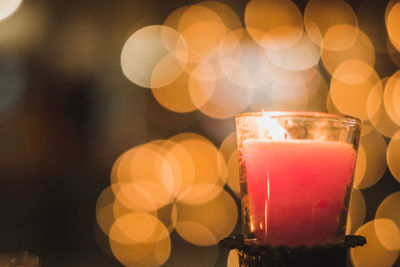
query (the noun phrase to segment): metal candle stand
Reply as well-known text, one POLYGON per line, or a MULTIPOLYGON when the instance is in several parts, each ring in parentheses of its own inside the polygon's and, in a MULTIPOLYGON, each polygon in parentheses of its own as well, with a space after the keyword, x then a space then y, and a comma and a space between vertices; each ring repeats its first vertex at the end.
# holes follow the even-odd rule
POLYGON ((296 247, 280 246, 276 247, 265 245, 258 246, 245 244, 242 235, 234 235, 234 236, 226 238, 220 241, 220 245, 229 249, 237 249, 238 251, 240 267, 296 267, 312 267, 316 266, 333 267, 337 267, 346 266, 348 250, 352 247, 363 246, 366 242, 366 238, 362 236, 349 235, 345 236, 345 240, 341 243, 309 246, 300 246, 296 247))

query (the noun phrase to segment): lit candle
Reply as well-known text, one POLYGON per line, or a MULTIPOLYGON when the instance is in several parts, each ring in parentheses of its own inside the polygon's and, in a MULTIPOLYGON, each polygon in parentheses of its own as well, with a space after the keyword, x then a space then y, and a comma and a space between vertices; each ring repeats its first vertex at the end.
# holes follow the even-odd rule
POLYGON ((249 117, 238 117, 239 160, 240 164, 242 189, 242 211, 246 240, 258 243, 274 245, 287 245, 291 246, 330 243, 341 241, 344 237, 348 202, 354 173, 359 127, 357 131, 359 121, 354 120, 356 124, 353 130, 347 118, 340 118, 326 114, 318 113, 284 113, 275 118, 257 113, 254 120, 249 117), (339 119, 346 120, 345 126, 339 119), (247 122, 247 129, 242 128, 247 122))

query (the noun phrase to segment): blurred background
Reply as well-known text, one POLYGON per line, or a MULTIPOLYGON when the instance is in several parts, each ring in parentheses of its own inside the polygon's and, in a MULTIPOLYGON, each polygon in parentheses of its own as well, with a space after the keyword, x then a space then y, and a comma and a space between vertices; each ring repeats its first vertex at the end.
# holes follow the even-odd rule
POLYGON ((43 266, 237 266, 237 256, 218 247, 218 241, 232 233, 240 233, 239 185, 234 116, 241 112, 257 110, 305 110, 347 114, 364 120, 346 233, 367 235, 368 245, 351 251, 349 261, 355 266, 399 266, 400 236, 400 1, 286 0, 219 1, 157 0, 139 1, 134 0, 100 1, 1 0, 0 7, 0 267, 18 252, 28 251, 39 256, 43 266))

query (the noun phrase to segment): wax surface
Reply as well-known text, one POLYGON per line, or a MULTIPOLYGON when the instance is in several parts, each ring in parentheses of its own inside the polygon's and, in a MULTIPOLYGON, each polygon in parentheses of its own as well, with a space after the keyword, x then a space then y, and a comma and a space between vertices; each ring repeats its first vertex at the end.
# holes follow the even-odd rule
POLYGON ((258 140, 245 140, 243 144, 243 149, 239 155, 241 164, 245 164, 241 174, 247 184, 248 195, 242 199, 242 205, 246 206, 250 213, 250 222, 253 235, 264 244, 278 245, 282 244, 294 246, 327 243, 336 241, 338 234, 340 220, 345 220, 344 209, 344 201, 352 182, 357 154, 351 145, 338 142, 302 140, 284 141, 258 140))

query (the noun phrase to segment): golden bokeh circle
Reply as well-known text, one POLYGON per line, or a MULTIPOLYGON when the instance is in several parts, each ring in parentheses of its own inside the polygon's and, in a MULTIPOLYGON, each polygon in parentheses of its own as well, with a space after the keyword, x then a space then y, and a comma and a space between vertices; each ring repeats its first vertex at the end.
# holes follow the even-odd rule
POLYGON ((400 130, 393 135, 393 136, 389 143, 387 150, 387 163, 390 171, 395 179, 400 182, 400 130))
POLYGON ((400 108, 398 103, 400 103, 400 71, 397 71, 389 78, 385 86, 384 95, 384 106, 388 115, 393 122, 400 126, 400 108))
POLYGON ((369 121, 374 127, 378 131, 382 134, 387 137, 392 137, 400 128, 400 126, 395 123, 390 117, 384 104, 384 88, 388 81, 388 78, 384 78, 376 84, 371 91, 368 97, 367 104, 367 112, 369 121))
POLYGON ((265 48, 276 49, 288 48, 297 42, 303 36, 303 22, 301 13, 297 6, 290 0, 252 0, 247 4, 244 17, 246 26, 248 29, 249 33, 255 41, 265 48))
POLYGON ((178 31, 163 25, 151 25, 140 29, 131 35, 124 45, 121 54, 121 65, 124 75, 132 82, 142 87, 151 88, 157 88, 166 86, 172 83, 180 76, 183 71, 188 59, 188 47, 185 41, 178 31))
POLYGON ((359 189, 367 188, 377 183, 383 176, 387 168, 386 157, 387 144, 383 136, 370 126, 366 125, 363 125, 363 128, 370 128, 363 130, 369 132, 366 134, 361 136, 359 144, 359 154, 357 160, 354 181, 354 186, 359 189))
POLYGON ((396 49, 400 51, 400 3, 396 3, 389 9, 388 10, 387 18, 386 20, 387 32, 391 42, 396 49))
MULTIPOLYGON (((375 54, 374 46, 369 38, 362 30, 358 30, 357 37, 355 41, 351 46, 347 48, 342 50, 336 51, 325 49, 322 50, 322 62, 329 73, 333 75, 339 65, 348 60, 357 60, 362 61, 372 67, 374 66, 376 61, 375 54)), ((333 41, 341 37, 335 35, 328 39, 333 41)))
MULTIPOLYGON (((195 173, 194 174, 194 179, 189 182, 183 183, 181 185, 177 199, 184 203, 198 204, 209 201, 218 195, 218 193, 222 191, 225 184, 226 178, 221 175, 226 171, 226 163, 223 158, 223 157, 213 143, 206 138, 200 135, 192 133, 183 133, 171 137, 170 140, 177 143, 189 154, 193 164, 195 173)), ((186 177, 182 175, 182 179, 186 179, 186 177)))
POLYGON ((13 14, 20 6, 22 2, 22 0, 2 0, 0 4, 0 21, 1 21, 7 18, 13 14))
POLYGON ((323 42, 329 29, 336 25, 346 25, 353 26, 356 30, 358 24, 356 16, 351 6, 343 0, 310 0, 307 4, 304 13, 304 26, 311 40, 316 44, 330 50, 337 50, 353 43, 354 35, 351 35, 355 32, 353 31, 344 32, 343 38, 339 43, 327 43, 323 42))
POLYGON ((171 249, 171 242, 168 230, 166 228, 157 218, 145 213, 131 213, 117 219, 113 225, 110 232, 110 248, 116 259, 125 266, 142 266, 146 267, 159 266, 166 262, 170 255, 171 249))
POLYGON ((393 225, 389 225, 388 228, 392 230, 392 235, 387 236, 387 232, 381 232, 377 230, 377 234, 380 239, 386 248, 390 250, 400 250, 400 235, 399 231, 400 227, 400 215, 398 211, 400 203, 400 191, 391 194, 384 199, 380 204, 377 210, 376 215, 376 219, 390 219, 393 225), (397 231, 393 228, 397 227, 397 231))
POLYGON ((370 221, 363 225, 356 231, 355 235, 361 235, 367 238, 367 243, 363 246, 356 247, 350 249, 350 257, 352 262, 355 267, 375 267, 377 266, 388 267, 392 266, 399 256, 399 252, 386 249, 382 244, 378 238, 376 234, 376 228, 386 227, 387 225, 385 219, 379 219, 370 221))
POLYGON ((368 97, 375 84, 380 80, 378 75, 372 67, 364 62, 359 60, 347 60, 340 64, 333 74, 330 86, 330 96, 335 106, 341 113, 359 118, 362 120, 368 120, 367 107, 367 103, 368 97))
POLYGON ((176 230, 180 236, 190 243, 202 246, 208 246, 217 244, 217 242, 231 233, 235 227, 238 217, 238 209, 234 200, 227 191, 222 191, 217 197, 210 201, 199 205, 192 205, 181 203, 177 203, 177 219, 176 230))

